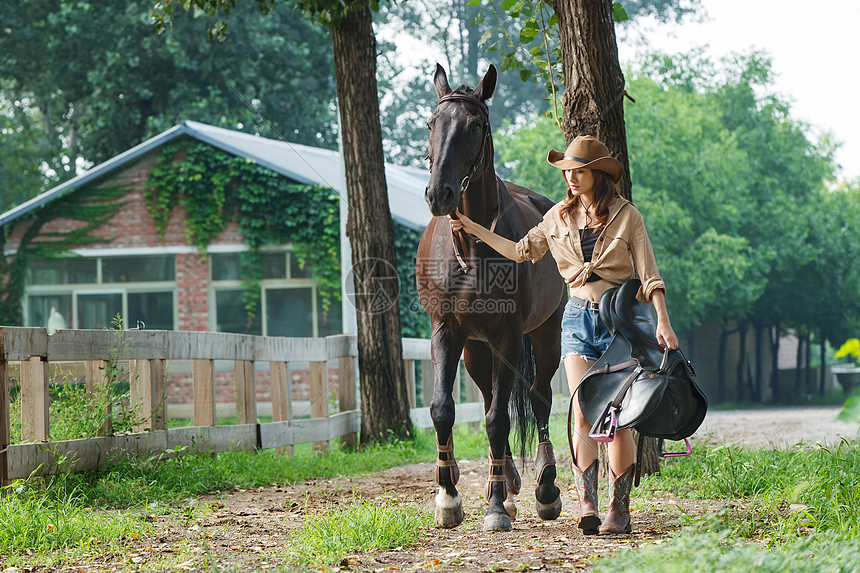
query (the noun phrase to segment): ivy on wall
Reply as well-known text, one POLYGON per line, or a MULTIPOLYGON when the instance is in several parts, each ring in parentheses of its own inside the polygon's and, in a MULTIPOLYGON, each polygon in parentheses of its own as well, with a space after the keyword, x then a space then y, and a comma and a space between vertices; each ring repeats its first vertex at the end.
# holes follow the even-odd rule
POLYGON ((94 231, 110 221, 123 205, 122 197, 129 192, 125 186, 110 186, 104 187, 88 186, 49 201, 34 211, 0 228, 0 325, 22 326, 22 300, 26 283, 26 267, 32 261, 48 259, 66 254, 72 249, 95 243, 110 242, 107 238, 90 235, 94 231), (72 219, 80 224, 72 230, 60 232, 42 232, 47 223, 58 219, 72 219), (19 225, 25 228, 14 253, 6 253, 7 241, 19 225))
POLYGON ((395 220, 394 231, 397 267, 400 283, 400 306, 402 335, 406 337, 423 338, 430 338, 432 330, 429 317, 422 307, 418 298, 416 279, 416 257, 418 245, 422 232, 416 231, 399 224, 395 220))
MULTIPOLYGON (((341 301, 339 198, 332 189, 314 185, 298 184, 250 160, 234 156, 203 143, 180 140, 165 147, 152 169, 152 174, 146 185, 147 207, 155 222, 157 230, 163 237, 171 213, 178 204, 185 208, 185 233, 188 241, 202 251, 223 231, 232 217, 236 218, 249 250, 242 253, 241 259, 245 306, 249 319, 256 315, 259 305, 259 281, 262 276, 262 257, 259 248, 265 244, 293 243, 293 252, 301 266, 310 265, 311 276, 318 282, 324 312, 341 301)), ((428 338, 430 334, 429 318, 417 302, 415 283, 415 256, 421 233, 394 222, 395 245, 400 283, 400 305, 403 336, 428 338)))
POLYGON ((280 244, 293 243, 293 252, 301 266, 310 265, 311 274, 318 283, 324 313, 341 298, 339 246, 338 197, 333 190, 321 186, 296 183, 253 161, 229 154, 204 143, 181 140, 164 147, 146 184, 147 207, 156 224, 157 231, 163 236, 171 213, 178 204, 185 208, 185 231, 188 242, 202 251, 224 230, 231 219, 235 218, 249 248, 241 257, 245 307, 249 317, 256 316, 260 297, 259 281, 262 276, 262 258, 259 248, 265 244, 280 244))

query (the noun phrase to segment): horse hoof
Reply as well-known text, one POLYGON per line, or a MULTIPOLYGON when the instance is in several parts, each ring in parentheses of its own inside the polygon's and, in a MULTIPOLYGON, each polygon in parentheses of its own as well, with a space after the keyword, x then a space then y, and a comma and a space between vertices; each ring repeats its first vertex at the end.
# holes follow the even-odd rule
POLYGON ((548 504, 544 504, 539 501, 536 501, 536 510, 539 516, 543 520, 554 520, 558 518, 562 509, 561 497, 560 496, 553 502, 548 504))
POLYGON ((515 521, 517 517, 518 510, 516 505, 513 500, 506 500, 503 504, 505 509, 511 520, 511 521, 515 521))
POLYGON ((487 514, 484 519, 483 530, 488 531, 512 531, 512 522, 510 516, 506 513, 494 513, 492 514, 487 514))
POLYGON ((448 529, 456 527, 462 523, 464 519, 463 503, 462 496, 458 494, 455 498, 443 493, 438 493, 435 499, 436 504, 435 513, 435 523, 438 528, 444 528, 448 529))

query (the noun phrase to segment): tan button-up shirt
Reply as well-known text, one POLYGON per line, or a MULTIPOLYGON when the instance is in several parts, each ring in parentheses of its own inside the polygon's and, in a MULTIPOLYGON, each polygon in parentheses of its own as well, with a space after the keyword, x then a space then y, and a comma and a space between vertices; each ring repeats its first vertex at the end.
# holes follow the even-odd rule
POLYGON ((653 290, 662 289, 665 293, 665 285, 659 273, 651 244, 640 213, 629 201, 617 195, 615 202, 611 205, 607 224, 599 236, 590 262, 584 261, 578 229, 561 216, 562 201, 548 211, 541 222, 530 230, 516 245, 517 254, 524 259, 534 262, 542 258, 547 250, 551 251, 560 273, 571 288, 582 286, 593 272, 614 285, 620 285, 637 273, 643 285, 636 297, 643 302, 650 302, 653 290))

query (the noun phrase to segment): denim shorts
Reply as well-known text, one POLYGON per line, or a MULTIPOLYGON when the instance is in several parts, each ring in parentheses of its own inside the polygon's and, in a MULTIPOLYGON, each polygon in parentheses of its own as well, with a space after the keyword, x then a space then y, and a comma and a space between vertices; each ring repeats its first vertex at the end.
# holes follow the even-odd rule
POLYGON ((590 360, 597 360, 607 348, 611 340, 611 335, 599 315, 598 311, 585 308, 580 304, 570 299, 566 305, 562 322, 561 343, 561 354, 563 358, 571 354, 578 354, 590 360))

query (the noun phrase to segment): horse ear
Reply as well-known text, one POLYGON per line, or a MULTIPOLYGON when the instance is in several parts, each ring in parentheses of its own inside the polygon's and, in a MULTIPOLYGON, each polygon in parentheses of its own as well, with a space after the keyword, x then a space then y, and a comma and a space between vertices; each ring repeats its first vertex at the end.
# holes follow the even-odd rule
POLYGON ((452 92, 448 82, 446 73, 443 67, 437 63, 436 70, 434 76, 434 82, 437 92, 437 94, 440 99, 444 96, 452 92))
POLYGON ((480 101, 485 101, 491 98, 495 90, 497 79, 497 71, 494 65, 491 64, 487 72, 484 77, 475 89, 474 93, 480 101))

